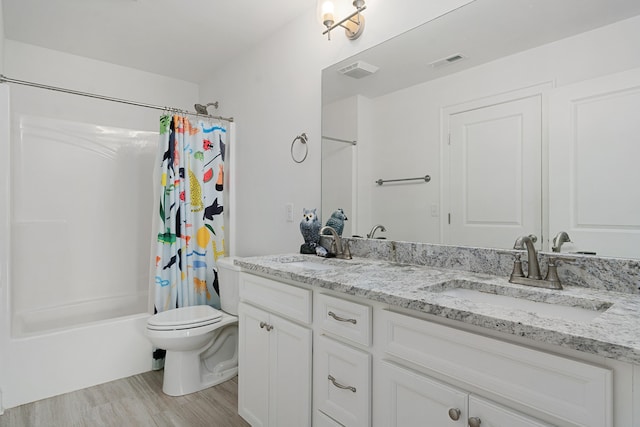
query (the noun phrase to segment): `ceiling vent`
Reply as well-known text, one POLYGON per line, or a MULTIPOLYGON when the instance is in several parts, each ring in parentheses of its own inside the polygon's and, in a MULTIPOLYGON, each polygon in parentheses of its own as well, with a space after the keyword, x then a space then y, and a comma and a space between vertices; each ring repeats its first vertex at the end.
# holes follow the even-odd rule
POLYGON ((442 59, 437 60, 429 64, 433 67, 436 68, 446 65, 447 65, 466 59, 466 57, 461 54, 454 54, 442 59))
POLYGON ((342 74, 350 77, 359 79, 367 76, 377 72, 379 68, 373 65, 367 63, 363 61, 358 61, 354 63, 339 69, 338 68, 338 72, 342 74))

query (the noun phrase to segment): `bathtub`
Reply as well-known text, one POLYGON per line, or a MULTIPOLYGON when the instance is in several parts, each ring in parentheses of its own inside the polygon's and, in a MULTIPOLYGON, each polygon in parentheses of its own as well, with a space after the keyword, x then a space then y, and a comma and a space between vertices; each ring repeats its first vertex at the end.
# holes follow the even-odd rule
POLYGON ((151 369, 151 360, 152 348, 144 334, 148 313, 142 313, 133 315, 97 321, 88 322, 83 325, 57 329, 47 332, 32 333, 28 336, 4 338, 2 343, 4 356, 1 363, 7 368, 3 375, 2 394, 2 408, 8 408, 148 371, 151 369))
POLYGON ((127 318, 136 314, 146 314, 149 301, 149 292, 142 292, 137 295, 125 295, 113 297, 101 298, 35 310, 27 310, 20 312, 14 312, 12 320, 12 337, 29 337, 61 331, 82 326, 90 327, 111 319, 127 318))
POLYGON ((0 318, 0 410, 121 378, 149 371, 152 365, 152 346, 144 334, 147 319, 150 315, 149 280, 152 263, 154 198, 153 193, 153 167, 158 139, 157 133, 122 129, 32 116, 9 117, 9 88, 0 85, 0 135, 11 144, 0 144, 0 318))

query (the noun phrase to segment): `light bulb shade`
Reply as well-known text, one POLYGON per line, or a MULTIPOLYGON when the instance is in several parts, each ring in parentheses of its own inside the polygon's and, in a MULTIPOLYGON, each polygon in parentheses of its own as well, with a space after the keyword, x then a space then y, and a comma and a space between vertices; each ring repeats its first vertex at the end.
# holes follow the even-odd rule
POLYGON ((333 1, 329 0, 318 0, 317 6, 318 12, 318 19, 321 24, 327 27, 331 26, 335 21, 335 6, 333 1))
POLYGON ((351 40, 357 39, 362 33, 364 29, 364 17, 360 12, 366 8, 365 4, 365 0, 317 0, 317 15, 319 22, 327 28, 322 34, 327 34, 328 40, 331 40, 331 31, 339 26, 345 29, 345 35, 351 40))

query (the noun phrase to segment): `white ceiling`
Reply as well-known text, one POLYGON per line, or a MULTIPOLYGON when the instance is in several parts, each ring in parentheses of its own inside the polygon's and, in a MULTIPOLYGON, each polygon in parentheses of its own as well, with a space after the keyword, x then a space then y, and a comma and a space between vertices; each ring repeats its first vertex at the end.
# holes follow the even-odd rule
POLYGON ((204 81, 222 64, 235 56, 248 50, 281 27, 315 6, 316 0, 89 0, 2 0, 5 36, 9 39, 198 83, 204 81), (179 60, 180 56, 189 59, 188 66, 179 60))
POLYGON ((328 103, 357 94, 373 98, 413 85, 467 69, 496 59, 632 17, 640 14, 640 0, 476 0, 471 3, 388 41, 344 60, 323 71, 323 102, 328 103), (378 72, 362 79, 352 79, 336 71, 357 61, 364 61, 380 68, 378 72), (450 65, 435 67, 430 63, 460 53, 465 59, 450 65))

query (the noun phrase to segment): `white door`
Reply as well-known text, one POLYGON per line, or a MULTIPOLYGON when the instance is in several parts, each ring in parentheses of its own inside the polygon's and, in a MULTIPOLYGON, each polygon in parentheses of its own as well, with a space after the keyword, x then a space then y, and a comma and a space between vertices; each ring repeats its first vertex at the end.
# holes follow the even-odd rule
POLYGON ((269 317, 268 313, 246 304, 242 303, 239 306, 239 338, 238 409, 240 415, 254 427, 268 427, 269 405, 269 334, 264 327, 260 327, 262 322, 268 323, 269 317))
POLYGON ((550 96, 549 151, 549 229, 551 236, 560 231, 567 231, 572 241, 569 251, 597 252, 598 255, 640 258, 640 168, 637 163, 640 158, 640 68, 562 87, 554 91, 550 96))
POLYGON ((469 398, 469 412, 470 416, 468 425, 472 427, 551 427, 551 425, 504 407, 478 397, 471 395, 469 398))
MULTIPOLYGON (((541 96, 532 96, 495 104, 449 115, 449 166, 448 187, 443 188, 449 201, 448 218, 444 218, 443 235, 444 243, 458 245, 503 248, 512 248, 517 236, 533 234, 540 238, 542 229, 542 201, 541 162, 542 151, 541 96)), ((538 248, 542 239, 538 239, 538 248)))
POLYGON ((467 393, 409 370, 387 362, 380 362, 374 386, 374 427, 409 427, 422 425, 460 427, 467 427, 467 393))
POLYGON ((271 314, 269 322, 271 372, 270 376, 269 411, 270 426, 311 426, 312 335, 311 329, 296 324, 271 314))

